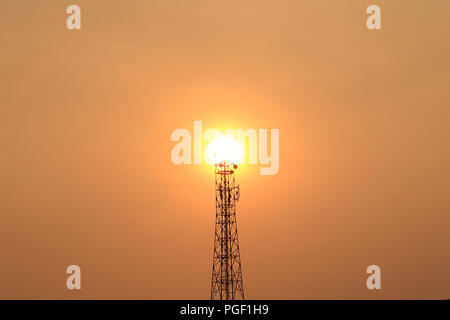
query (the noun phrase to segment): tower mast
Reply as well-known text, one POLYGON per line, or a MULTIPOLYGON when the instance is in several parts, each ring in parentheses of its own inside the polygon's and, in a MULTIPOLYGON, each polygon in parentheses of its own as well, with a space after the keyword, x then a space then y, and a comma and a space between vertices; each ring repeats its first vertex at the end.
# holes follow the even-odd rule
POLYGON ((227 300, 244 299, 244 293, 237 227, 236 216, 236 203, 239 199, 240 191, 239 185, 236 185, 235 178, 235 173, 238 166, 233 163, 224 161, 215 164, 215 189, 216 209, 215 234, 212 274, 211 293, 211 300, 227 300))

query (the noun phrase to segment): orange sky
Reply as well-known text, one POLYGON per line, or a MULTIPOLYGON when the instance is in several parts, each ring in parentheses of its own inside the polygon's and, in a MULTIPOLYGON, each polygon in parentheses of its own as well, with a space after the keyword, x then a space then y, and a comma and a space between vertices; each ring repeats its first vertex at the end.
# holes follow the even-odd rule
POLYGON ((304 1, 232 0, 155 1, 59 0, 38 1, 10 0, 1 2, 0 37, 0 298, 62 298, 209 299, 214 223, 214 176, 206 165, 175 166, 170 159, 172 130, 179 128, 193 129, 193 120, 202 120, 205 128, 280 128, 280 170, 276 176, 260 176, 258 166, 242 165, 237 175, 242 191, 237 213, 245 292, 248 299, 450 298, 450 122, 450 2, 446 0, 347 1, 341 0, 304 1), (381 5, 383 31, 367 31, 365 10, 369 4, 381 5), (82 8, 82 30, 70 31, 65 28, 66 6, 75 3, 82 8), (67 291, 65 268, 72 263, 82 267, 82 291, 67 291), (373 263, 382 267, 382 291, 366 289, 366 268, 373 263))

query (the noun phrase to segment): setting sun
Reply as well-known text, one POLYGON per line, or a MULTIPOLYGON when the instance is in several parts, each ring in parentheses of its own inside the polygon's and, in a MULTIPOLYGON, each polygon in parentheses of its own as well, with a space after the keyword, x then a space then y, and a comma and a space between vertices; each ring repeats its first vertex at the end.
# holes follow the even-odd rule
POLYGON ((231 136, 227 135, 217 135, 207 146, 205 151, 207 163, 211 164, 215 164, 221 162, 240 163, 242 156, 242 151, 241 144, 237 141, 231 136))

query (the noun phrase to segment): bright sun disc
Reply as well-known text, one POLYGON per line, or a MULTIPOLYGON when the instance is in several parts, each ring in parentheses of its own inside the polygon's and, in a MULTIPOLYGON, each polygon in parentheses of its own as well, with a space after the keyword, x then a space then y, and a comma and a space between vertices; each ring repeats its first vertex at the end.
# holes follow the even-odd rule
POLYGON ((237 164, 241 162, 242 151, 241 146, 239 142, 233 139, 233 137, 225 135, 226 136, 220 135, 215 138, 206 148, 207 161, 211 164, 214 164, 222 162, 228 162, 237 164))

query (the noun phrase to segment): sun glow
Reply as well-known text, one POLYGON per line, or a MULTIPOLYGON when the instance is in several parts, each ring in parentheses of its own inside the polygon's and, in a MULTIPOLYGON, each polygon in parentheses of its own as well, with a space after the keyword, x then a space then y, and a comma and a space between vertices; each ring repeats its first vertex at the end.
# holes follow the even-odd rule
POLYGON ((214 138, 214 140, 209 143, 206 148, 207 162, 210 164, 214 164, 222 162, 228 162, 238 164, 241 162, 242 155, 242 151, 241 144, 237 141, 231 136, 227 135, 219 135, 214 138))

